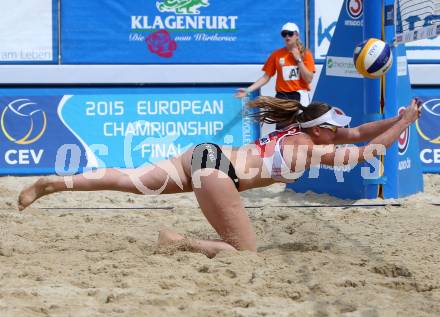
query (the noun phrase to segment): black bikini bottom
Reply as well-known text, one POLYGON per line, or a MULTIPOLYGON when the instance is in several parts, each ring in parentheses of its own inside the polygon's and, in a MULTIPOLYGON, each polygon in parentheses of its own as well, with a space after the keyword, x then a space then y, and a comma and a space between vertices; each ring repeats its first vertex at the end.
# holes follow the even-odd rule
POLYGON ((211 143, 203 143, 196 146, 193 151, 192 156, 191 163, 192 173, 198 170, 206 168, 212 168, 221 171, 229 176, 238 190, 239 187, 239 180, 236 174, 235 169, 231 162, 224 154, 219 146, 215 144, 211 143))
POLYGON ((291 91, 293 92, 277 92, 275 97, 280 99, 284 99, 300 101, 301 100, 301 96, 299 92, 295 91, 291 91))

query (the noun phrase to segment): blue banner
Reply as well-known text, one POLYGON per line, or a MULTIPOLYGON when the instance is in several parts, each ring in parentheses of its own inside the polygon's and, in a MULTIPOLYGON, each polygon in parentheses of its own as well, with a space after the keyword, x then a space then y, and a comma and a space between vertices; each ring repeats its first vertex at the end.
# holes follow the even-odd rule
MULTIPOLYGON (((383 187, 383 197, 388 198, 401 197, 423 191, 423 178, 421 164, 419 158, 419 144, 415 125, 412 125, 402 132, 398 139, 387 151, 384 164, 386 178, 383 187)), ((386 75, 385 100, 385 117, 388 118, 401 114, 408 105, 412 99, 408 68, 406 61, 406 51, 404 45, 400 45, 392 50, 396 61, 386 75)), ((385 32, 389 39, 393 37, 393 26, 387 26, 385 32), (390 30, 391 34, 387 34, 390 30)))
MULTIPOLYGON (((421 164, 419 158, 419 148, 418 139, 415 133, 415 125, 411 125, 406 130, 402 132, 398 139, 387 151, 384 162, 384 182, 382 188, 382 197, 389 198, 401 197, 423 191, 423 178, 421 164)), ((404 45, 399 45, 392 48, 392 52, 394 61, 385 77, 384 100, 384 110, 385 118, 390 118, 400 114, 409 104, 411 100, 411 90, 407 60, 406 50, 404 45)), ((384 40, 389 43, 395 38, 395 28, 392 23, 388 23, 384 28, 384 40)), ((394 5, 394 0, 385 0, 385 6, 394 5)))
POLYGON ((0 137, 0 174, 39 174, 50 173, 69 174, 81 172, 86 168, 109 167, 136 167, 175 156, 201 142, 212 142, 234 146, 240 146, 256 139, 259 134, 258 125, 249 118, 243 116, 243 101, 232 97, 236 87, 210 88, 206 87, 190 88, 163 88, 105 89, 54 89, 36 90, 4 89, 0 91, 1 130, 0 137))
POLYGON ((439 122, 440 118, 440 88, 417 88, 413 90, 413 95, 420 97, 423 101, 423 106, 421 116, 416 123, 416 130, 419 137, 420 153, 420 159, 422 164, 423 172, 440 173, 440 126, 439 122))
POLYGON ((70 64, 85 63, 104 64, 196 64, 211 63, 215 64, 230 63, 248 64, 264 62, 272 51, 284 45, 279 31, 283 24, 289 21, 297 23, 304 36, 304 0, 281 0, 269 3, 264 1, 167 0, 155 1, 136 0, 121 2, 116 2, 97 0, 67 0, 62 3, 61 19, 62 35, 62 62, 70 64))

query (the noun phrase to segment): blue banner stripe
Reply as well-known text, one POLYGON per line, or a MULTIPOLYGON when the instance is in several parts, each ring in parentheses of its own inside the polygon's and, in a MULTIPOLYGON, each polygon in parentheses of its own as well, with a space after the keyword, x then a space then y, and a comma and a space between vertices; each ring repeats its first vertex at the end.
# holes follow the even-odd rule
POLYGON ((85 171, 91 168, 110 167, 135 167, 176 156, 189 149, 198 143, 213 142, 237 147, 251 142, 259 137, 259 125, 250 118, 243 115, 244 101, 233 96, 238 86, 226 87, 194 87, 188 88, 176 87, 117 89, 107 88, 78 90, 66 88, 46 89, 0 89, 0 174, 39 174, 43 173, 72 174, 85 171))

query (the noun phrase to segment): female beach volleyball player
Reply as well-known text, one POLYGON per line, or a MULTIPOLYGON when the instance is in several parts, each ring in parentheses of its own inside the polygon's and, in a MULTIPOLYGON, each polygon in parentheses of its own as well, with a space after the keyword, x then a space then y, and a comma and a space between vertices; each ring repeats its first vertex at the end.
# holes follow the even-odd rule
MULTIPOLYGON (((260 109, 253 115, 261 121, 272 123, 281 123, 288 126, 241 148, 221 147, 215 144, 207 143, 200 144, 173 159, 161 161, 157 164, 133 169, 123 169, 107 168, 68 177, 57 176, 41 178, 20 193, 17 205, 21 211, 42 196, 61 191, 86 191, 113 190, 141 194, 168 194, 194 191, 204 215, 220 236, 222 240, 196 240, 186 241, 186 247, 195 252, 200 252, 212 257, 222 250, 256 250, 256 237, 239 195, 240 191, 269 185, 278 182, 292 182, 306 169, 321 163, 329 165, 351 164, 372 159, 380 150, 390 146, 408 126, 412 124, 419 116, 419 102, 415 99, 399 117, 364 124, 354 128, 345 128, 352 118, 338 113, 325 103, 314 103, 305 108, 295 100, 284 100, 271 97, 260 97, 248 103, 249 107, 260 109), (335 144, 346 144, 369 141, 369 145, 357 147, 335 147, 335 144)), ((169 230, 162 230, 159 235, 159 244, 168 244, 184 239, 181 235, 169 230)))

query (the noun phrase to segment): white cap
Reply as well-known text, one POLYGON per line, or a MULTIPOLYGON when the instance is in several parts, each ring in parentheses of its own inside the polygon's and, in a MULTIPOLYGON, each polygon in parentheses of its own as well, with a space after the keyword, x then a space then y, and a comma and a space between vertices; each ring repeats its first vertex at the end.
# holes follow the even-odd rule
POLYGON ((341 127, 347 126, 351 121, 352 118, 348 116, 341 114, 337 113, 335 109, 331 107, 331 109, 319 117, 310 121, 304 122, 299 124, 301 128, 308 128, 318 126, 326 123, 334 126, 341 127))
POLYGON ((299 33, 299 28, 296 24, 292 22, 287 22, 289 23, 284 24, 281 30, 282 31, 286 31, 284 30, 288 31, 297 32, 299 35, 300 31, 299 33))

